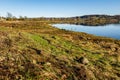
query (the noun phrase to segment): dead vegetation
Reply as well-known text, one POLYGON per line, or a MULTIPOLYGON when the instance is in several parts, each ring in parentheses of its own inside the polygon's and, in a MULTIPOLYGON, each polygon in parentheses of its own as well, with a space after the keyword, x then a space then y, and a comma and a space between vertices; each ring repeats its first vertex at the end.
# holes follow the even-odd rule
POLYGON ((0 78, 2 80, 54 80, 95 80, 105 80, 103 79, 110 80, 119 80, 120 78, 120 41, 118 40, 111 39, 100 37, 93 36, 85 33, 80 33, 72 32, 64 30, 61 30, 54 28, 47 24, 39 23, 33 23, 26 22, 14 23, 10 22, 12 23, 0 23, 1 26, 0 29, 0 78), (9 26, 13 26, 13 23, 15 27, 9 30, 9 26))

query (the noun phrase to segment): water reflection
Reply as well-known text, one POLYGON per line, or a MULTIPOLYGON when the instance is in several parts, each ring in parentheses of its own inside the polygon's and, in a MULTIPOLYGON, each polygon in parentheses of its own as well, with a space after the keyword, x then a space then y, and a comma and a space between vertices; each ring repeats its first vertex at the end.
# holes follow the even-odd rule
POLYGON ((84 25, 86 26, 79 24, 55 24, 52 26, 54 26, 61 29, 69 30, 79 32, 85 32, 91 34, 93 34, 99 36, 112 37, 110 38, 120 39, 120 24, 110 24, 106 25, 92 26, 84 25))
MULTIPOLYGON (((112 25, 110 24, 105 23, 107 24, 103 23, 105 24, 92 24, 80 23, 76 22, 78 23, 70 23, 68 24, 76 25, 80 25, 92 27, 90 26, 95 27, 96 27, 99 26, 97 27, 101 26, 106 27, 106 25, 112 25)), ((116 25, 120 25, 120 24, 116 23, 118 24, 113 24, 116 25)))

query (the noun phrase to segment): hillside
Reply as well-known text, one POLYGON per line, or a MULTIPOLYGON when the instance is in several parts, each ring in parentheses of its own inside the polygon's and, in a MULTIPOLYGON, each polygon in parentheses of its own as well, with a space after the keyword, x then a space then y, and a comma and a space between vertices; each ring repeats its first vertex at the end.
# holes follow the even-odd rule
POLYGON ((119 80, 120 78, 120 41, 118 40, 96 36, 84 33, 62 30, 52 27, 52 25, 43 22, 23 21, 17 21, 19 22, 13 21, 7 21, 5 22, 0 22, 0 37, 1 35, 0 42, 0 79, 3 80, 119 80))

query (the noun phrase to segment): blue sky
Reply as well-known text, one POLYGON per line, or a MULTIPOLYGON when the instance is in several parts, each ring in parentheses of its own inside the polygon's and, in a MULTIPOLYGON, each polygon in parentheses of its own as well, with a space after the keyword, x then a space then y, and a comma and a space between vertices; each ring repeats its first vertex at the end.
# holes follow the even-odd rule
POLYGON ((13 15, 19 17, 17 16, 23 15, 21 16, 36 17, 64 17, 77 16, 93 14, 105 14, 116 15, 120 14, 120 0, 0 0, 0 16, 3 15, 1 16, 6 16, 6 13, 9 12, 13 14, 13 15))

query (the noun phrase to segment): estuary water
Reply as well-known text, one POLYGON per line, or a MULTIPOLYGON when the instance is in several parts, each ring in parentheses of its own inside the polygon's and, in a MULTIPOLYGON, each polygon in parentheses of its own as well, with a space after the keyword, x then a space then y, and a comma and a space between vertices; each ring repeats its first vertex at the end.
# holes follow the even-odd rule
POLYGON ((52 26, 59 28, 59 29, 63 29, 77 32, 85 32, 86 33, 95 35, 100 36, 108 37, 118 39, 120 40, 120 24, 112 24, 101 26, 87 26, 81 25, 67 24, 55 24, 52 26))

